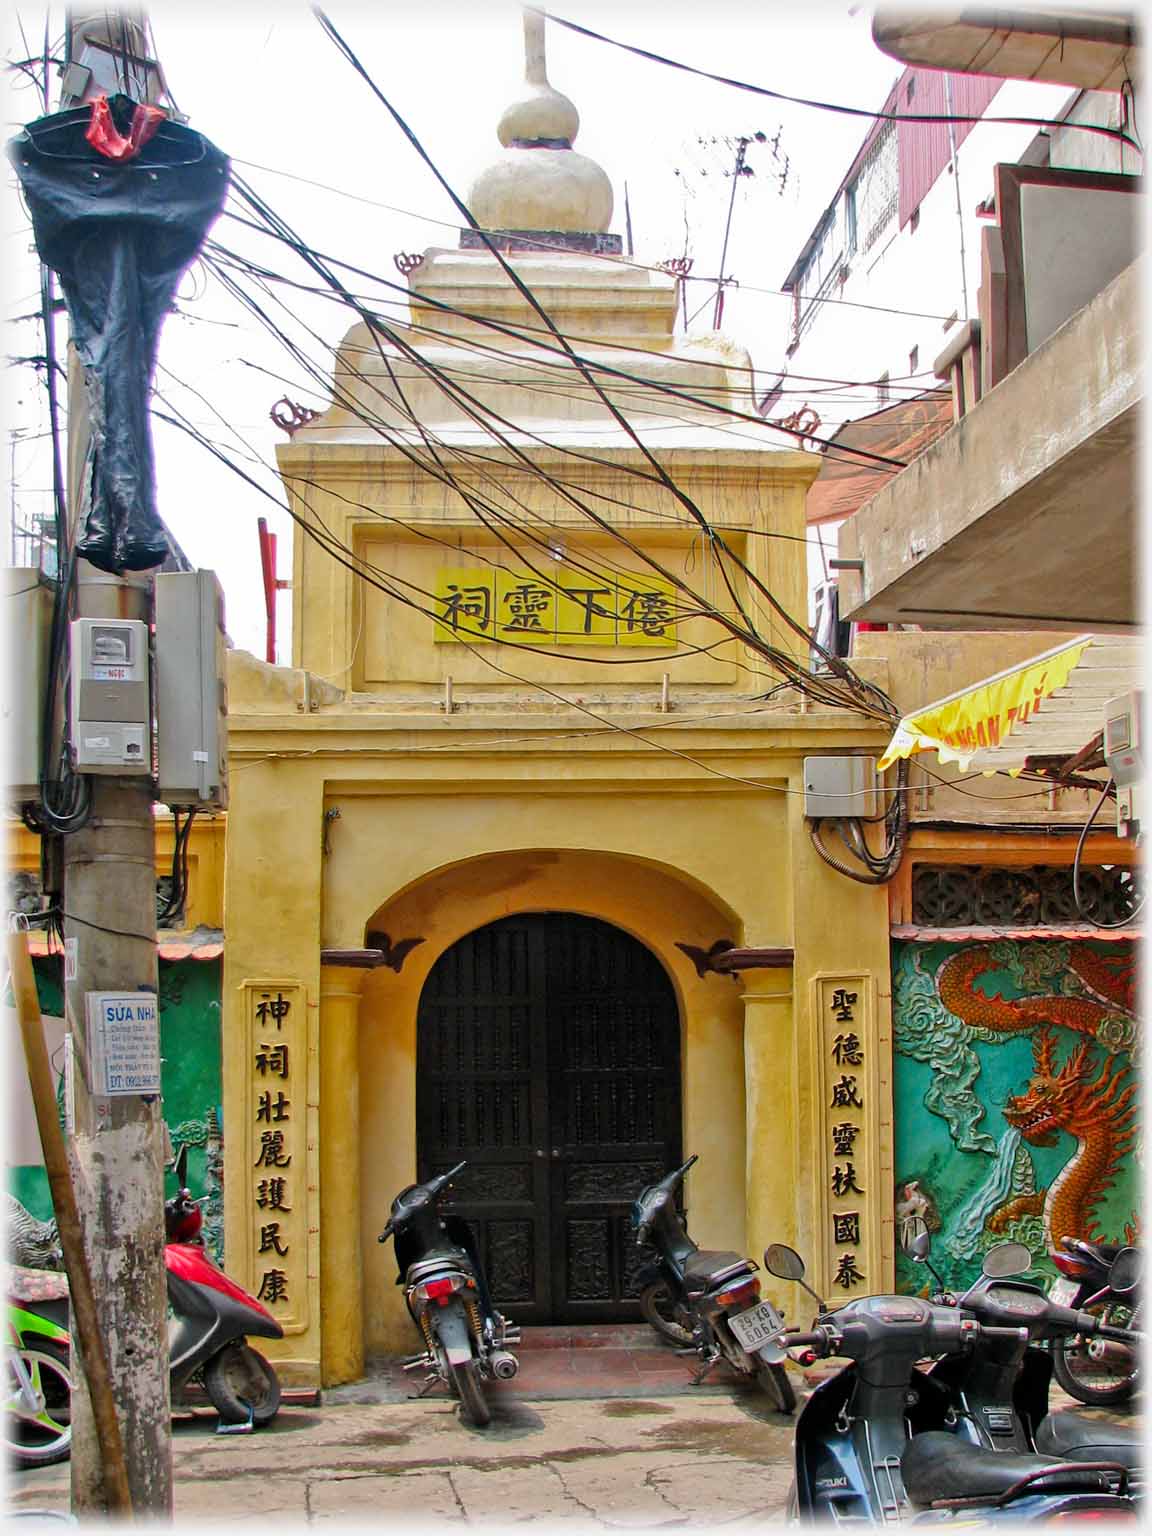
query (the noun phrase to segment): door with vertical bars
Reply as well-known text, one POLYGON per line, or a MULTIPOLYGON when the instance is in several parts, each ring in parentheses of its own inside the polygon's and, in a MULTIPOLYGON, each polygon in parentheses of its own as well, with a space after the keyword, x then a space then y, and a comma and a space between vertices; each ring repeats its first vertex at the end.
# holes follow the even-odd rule
POLYGON ((423 1180, 466 1158, 468 1165, 455 1184, 450 1207, 474 1226, 497 1305, 521 1323, 600 1322, 638 1318, 634 1277, 639 1261, 629 1223, 629 1206, 641 1188, 681 1160, 680 1019, 675 993, 663 967, 644 945, 612 925, 580 915, 548 912, 502 919, 464 937, 439 957, 424 986, 418 1014, 417 1087, 418 1175, 423 1180))

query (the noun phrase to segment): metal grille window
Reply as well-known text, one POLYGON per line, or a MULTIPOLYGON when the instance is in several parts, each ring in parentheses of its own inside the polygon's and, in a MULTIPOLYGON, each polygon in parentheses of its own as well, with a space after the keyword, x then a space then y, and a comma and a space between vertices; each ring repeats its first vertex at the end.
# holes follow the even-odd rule
POLYGON ((896 217, 898 202, 898 170, 896 124, 888 121, 880 131, 850 189, 854 207, 858 249, 863 254, 868 252, 878 241, 896 217))
MULTIPOLYGON (((1085 921, 1075 906, 1071 866, 1037 866, 1014 868, 948 864, 916 866, 912 883, 912 914, 914 923, 934 927, 994 926, 999 927, 1078 927, 1085 921)), ((1140 901, 1136 871, 1126 866, 1083 866, 1080 872, 1080 893, 1084 911, 1098 922, 1119 923, 1133 915, 1140 901)))

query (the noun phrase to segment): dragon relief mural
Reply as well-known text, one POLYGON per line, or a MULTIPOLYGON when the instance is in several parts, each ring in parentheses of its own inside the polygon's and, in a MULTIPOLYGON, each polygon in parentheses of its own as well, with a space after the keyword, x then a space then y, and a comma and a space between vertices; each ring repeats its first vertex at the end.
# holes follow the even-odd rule
MULTIPOLYGON (((933 1233, 933 1262, 952 1286, 975 1280, 984 1250, 1010 1237, 1028 1244, 1039 1274, 1054 1274, 1046 1255, 1054 1240, 1069 1234, 1104 1241, 1131 1241, 1137 1234, 1138 1175, 1135 968, 1132 945, 1045 940, 971 944, 896 944, 893 959, 898 1240, 925 1228, 933 1233)), ((925 1273, 899 1256, 897 1281, 906 1289, 921 1290, 925 1273)))

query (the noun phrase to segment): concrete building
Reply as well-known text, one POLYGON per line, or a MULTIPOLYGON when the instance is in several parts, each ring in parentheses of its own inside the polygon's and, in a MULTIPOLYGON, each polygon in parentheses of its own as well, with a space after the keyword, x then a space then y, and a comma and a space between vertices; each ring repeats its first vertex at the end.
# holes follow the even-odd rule
POLYGON ((1077 87, 1060 116, 1066 126, 1050 131, 1022 164, 998 164, 979 245, 979 307, 935 364, 953 386, 955 424, 938 442, 874 496, 846 529, 843 554, 864 564, 843 582, 843 607, 861 621, 929 624, 939 627, 1131 632, 1139 621, 1137 436, 1143 396, 1140 302, 1144 211, 1138 176, 1142 159, 1135 145, 1070 126, 1092 122, 1119 132, 1139 120, 1139 55, 1132 20, 1093 13, 1056 17, 1001 16, 996 27, 969 18, 938 28, 928 13, 880 11, 874 29, 878 42, 897 57, 975 72, 999 67, 1077 87))

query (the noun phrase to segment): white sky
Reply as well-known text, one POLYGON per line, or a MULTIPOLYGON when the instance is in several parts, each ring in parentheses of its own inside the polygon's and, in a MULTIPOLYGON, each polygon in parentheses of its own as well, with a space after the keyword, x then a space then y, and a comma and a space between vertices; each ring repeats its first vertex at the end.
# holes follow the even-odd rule
MULTIPOLYGON (((456 243, 459 223, 448 200, 378 101, 328 40, 306 4, 177 4, 164 1, 149 8, 157 49, 176 103, 191 124, 233 158, 235 169, 314 247, 397 282, 394 253, 456 243)), ((746 345, 769 379, 783 360, 789 302, 776 291, 867 130, 868 121, 783 105, 667 69, 549 25, 549 79, 574 100, 583 118, 577 149, 602 163, 617 191, 613 228, 623 233, 626 182, 637 258, 654 261, 689 250, 696 275, 715 275, 731 181, 719 173, 731 158, 727 146, 697 142, 778 129, 790 169, 782 195, 766 149, 749 152, 758 175, 741 182, 726 268, 743 286, 726 300, 724 329, 746 345)), ((494 124, 522 78, 521 10, 512 0, 423 0, 420 5, 331 0, 326 12, 460 195, 498 149, 494 124)), ((870 10, 831 0, 800 5, 746 0, 565 0, 556 12, 618 38, 715 71, 802 96, 876 110, 901 68, 870 42, 870 10)), ((279 396, 319 403, 297 367, 196 268, 188 276, 161 339, 157 389, 273 490, 276 478, 251 461, 226 422, 267 465, 283 435, 267 418, 279 396)), ((290 576, 290 520, 178 431, 155 424, 160 509, 193 563, 216 570, 224 586, 229 630, 234 643, 262 654, 264 625, 256 520, 263 513, 281 536, 280 575, 290 576)), ((4 230, 6 313, 26 316, 39 303, 26 218, 16 202, 9 171, 4 230)), ((40 447, 24 441, 5 456, 19 515, 46 505, 47 465, 40 447)), ((43 390, 30 368, 9 369, 6 420, 32 434, 44 428, 43 390)), ((21 4, 6 16, 6 56, 21 57, 42 47, 46 10, 21 4)), ((212 236, 300 276, 290 254, 247 236, 224 216, 212 236)), ((353 319, 331 302, 303 301, 299 308, 331 348, 353 319)), ((6 136, 40 113, 36 92, 18 79, 6 96, 6 136)), ((35 321, 6 325, 7 355, 26 356, 43 348, 35 321)), ((694 329, 710 326, 710 289, 693 282, 689 307, 705 306, 694 329)), ((289 660, 289 600, 280 600, 279 660, 289 660)), ((48 13, 49 34, 58 47, 63 9, 48 13)))

